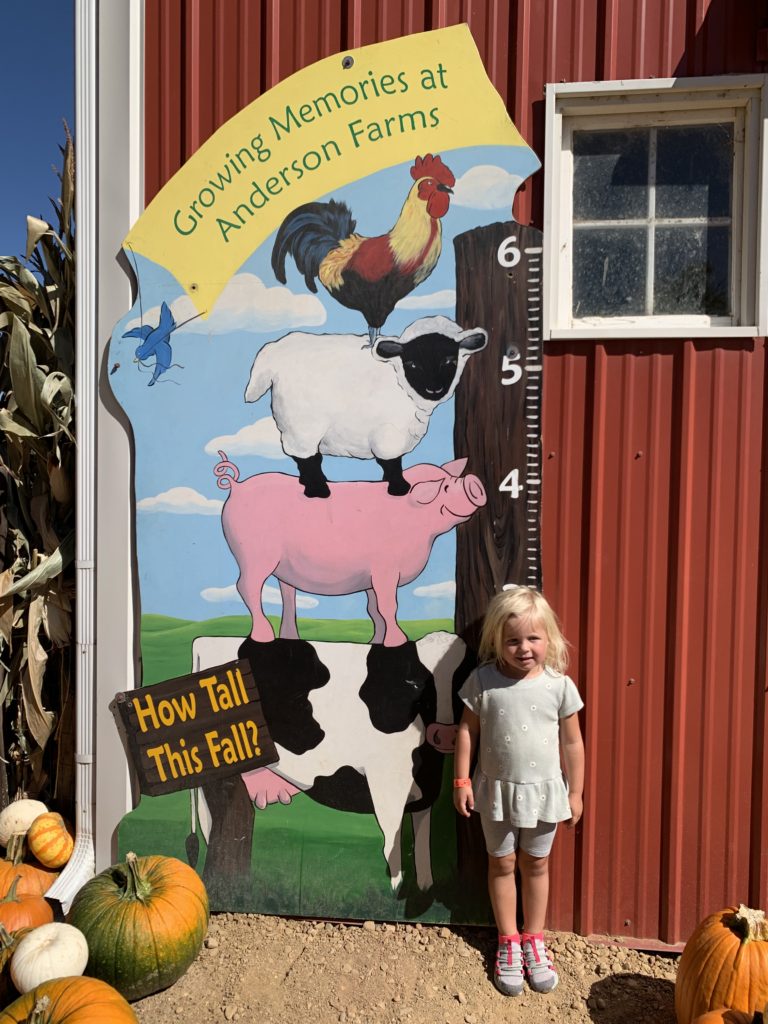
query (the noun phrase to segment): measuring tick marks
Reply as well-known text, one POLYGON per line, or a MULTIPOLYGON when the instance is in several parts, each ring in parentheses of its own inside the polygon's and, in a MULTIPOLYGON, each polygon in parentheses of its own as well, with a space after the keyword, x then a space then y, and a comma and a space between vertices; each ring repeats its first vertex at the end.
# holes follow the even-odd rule
POLYGON ((526 443, 524 449, 525 465, 511 468, 497 485, 499 491, 516 502, 525 492, 525 516, 528 551, 525 560, 525 583, 535 587, 540 585, 540 553, 538 547, 540 511, 541 459, 540 455, 542 354, 541 349, 541 246, 519 246, 517 233, 504 238, 496 249, 496 258, 499 265, 505 268, 525 298, 526 338, 521 340, 525 351, 524 359, 517 344, 509 340, 502 356, 500 382, 502 386, 509 387, 524 382, 523 417, 526 433, 526 443))

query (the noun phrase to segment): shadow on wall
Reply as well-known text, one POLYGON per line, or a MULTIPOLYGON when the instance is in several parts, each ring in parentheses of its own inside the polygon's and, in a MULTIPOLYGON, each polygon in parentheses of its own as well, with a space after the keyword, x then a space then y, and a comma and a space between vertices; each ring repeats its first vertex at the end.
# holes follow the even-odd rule
MULTIPOLYGON (((681 77, 685 78, 738 73, 766 73, 768 66, 768 1, 760 0, 745 4, 735 4, 730 0, 712 0, 694 5, 680 0, 672 5, 679 23, 678 9, 684 10, 685 24, 684 33, 675 27, 673 36, 668 25, 662 29, 648 23, 649 5, 633 0, 626 0, 622 6, 619 32, 614 36, 609 30, 604 17, 598 13, 594 26, 595 38, 586 40, 578 50, 561 47, 556 51, 564 56, 543 69, 546 82, 681 77), (645 49, 639 54, 637 40, 643 37, 647 40, 645 49), (588 60, 590 44, 593 44, 594 65, 588 60), (580 73, 574 68, 577 60, 585 61, 580 73), (702 7, 705 13, 699 24, 697 13, 702 7)), ((516 220, 541 227, 543 220, 544 173, 531 177, 518 192, 515 203, 516 220)), ((533 100, 532 119, 527 141, 538 155, 545 152, 545 100, 533 100)), ((512 79, 508 86, 510 99, 515 95, 515 85, 512 79)), ((605 4, 596 4, 598 12, 605 10, 605 4)), ((510 60, 510 74, 514 72, 515 62, 510 60)))
POLYGON ((744 5, 735 5, 729 0, 709 0, 701 23, 697 25, 695 15, 699 5, 687 5, 685 48, 672 72, 671 76, 688 77, 707 76, 734 73, 764 73, 768 65, 765 34, 768 29, 768 3, 764 0, 744 5))

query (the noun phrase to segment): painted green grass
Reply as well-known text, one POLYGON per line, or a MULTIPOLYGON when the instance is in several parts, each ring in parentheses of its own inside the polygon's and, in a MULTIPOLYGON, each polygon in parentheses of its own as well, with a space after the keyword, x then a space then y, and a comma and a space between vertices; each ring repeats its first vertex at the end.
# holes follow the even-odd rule
MULTIPOLYGON (((230 616, 201 621, 191 621, 152 614, 141 617, 141 639, 143 670, 143 685, 149 685, 191 672, 191 652, 194 639, 201 636, 248 636, 251 628, 250 616, 230 616)), ((299 635, 306 640, 367 643, 371 640, 371 623, 367 620, 329 620, 299 619, 299 635)), ((400 622, 401 627, 411 640, 417 640, 428 633, 441 630, 453 631, 453 622, 450 618, 400 622)), ((279 618, 268 617, 276 633, 279 628, 279 618)))
MULTIPOLYGON (((432 813, 432 862, 435 886, 428 895, 416 888, 412 854, 413 841, 409 814, 404 820, 402 848, 405 879, 399 893, 393 894, 383 854, 383 837, 374 816, 331 810, 300 794, 287 806, 276 804, 256 813, 253 832, 251 880, 245 890, 224 889, 212 899, 215 909, 316 917, 486 923, 490 920, 482 885, 469 887, 456 879, 456 831, 451 789, 452 758, 445 757, 443 787, 432 813)), ((146 614, 142 619, 142 648, 144 686, 190 672, 192 641, 199 636, 248 636, 251 618, 231 616, 200 622, 146 614)), ((142 797, 138 807, 120 822, 118 844, 121 857, 131 849, 139 854, 157 853, 185 859, 191 819, 189 790, 156 798, 142 797)), ((371 630, 368 620, 299 620, 302 638, 328 641, 369 642, 371 630)), ((453 629, 452 620, 441 619, 399 623, 413 641, 432 631, 453 629)), ((206 848, 201 836, 198 872, 203 870, 206 848)))
MULTIPOLYGON (((252 873, 247 887, 222 885, 212 896, 212 910, 270 913, 293 916, 465 923, 491 923, 485 907, 482 879, 472 886, 456 878, 455 814, 451 798, 452 758, 446 758, 442 791, 432 813, 432 865, 435 884, 430 893, 421 893, 416 886, 412 854, 413 838, 408 814, 405 819, 402 838, 404 881, 399 892, 393 894, 382 850, 383 840, 374 816, 330 810, 300 794, 287 806, 276 804, 255 813, 252 847, 252 873)), ((130 849, 140 855, 154 853, 186 860, 186 844, 190 831, 190 796, 188 791, 155 798, 143 797, 137 809, 123 819, 119 829, 119 855, 122 860, 130 849)), ((199 836, 198 872, 203 872, 206 851, 204 840, 199 836)))

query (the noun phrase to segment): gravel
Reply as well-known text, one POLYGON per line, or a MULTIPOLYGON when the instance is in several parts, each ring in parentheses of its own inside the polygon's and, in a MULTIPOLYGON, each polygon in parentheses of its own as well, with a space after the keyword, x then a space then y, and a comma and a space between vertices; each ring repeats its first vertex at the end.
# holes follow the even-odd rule
POLYGON ((132 1004, 141 1024, 205 1024, 226 1021, 261 1021, 265 1024, 493 1024, 500 1021, 518 1021, 533 1024, 596 1022, 600 1024, 674 1024, 674 986, 678 957, 646 954, 617 945, 592 943, 572 933, 548 933, 548 943, 561 979, 553 994, 541 995, 528 991, 516 998, 504 997, 493 988, 491 977, 495 932, 487 928, 452 927, 415 924, 341 923, 227 913, 213 915, 203 949, 184 977, 168 990, 132 1004))

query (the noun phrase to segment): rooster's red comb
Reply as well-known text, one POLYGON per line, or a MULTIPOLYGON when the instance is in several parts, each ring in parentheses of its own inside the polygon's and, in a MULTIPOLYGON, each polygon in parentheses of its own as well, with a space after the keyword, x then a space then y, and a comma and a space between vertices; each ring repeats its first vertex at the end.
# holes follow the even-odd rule
POLYGON ((439 155, 434 156, 427 153, 424 157, 417 156, 414 164, 411 169, 410 173, 414 180, 426 177, 433 177, 442 184, 452 187, 455 183, 455 177, 448 167, 443 163, 439 155))

